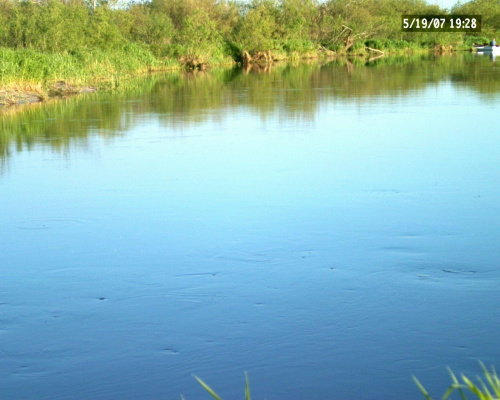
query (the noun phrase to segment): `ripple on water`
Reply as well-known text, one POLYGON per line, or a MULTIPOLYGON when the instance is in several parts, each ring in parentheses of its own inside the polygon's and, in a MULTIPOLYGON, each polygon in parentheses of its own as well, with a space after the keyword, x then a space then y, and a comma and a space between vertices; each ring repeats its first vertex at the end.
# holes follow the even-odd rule
POLYGON ((162 351, 163 354, 168 355, 179 355, 180 353, 181 352, 173 348, 163 348, 162 351))
POLYGON ((52 229, 65 228, 82 224, 86 221, 80 219, 64 218, 32 218, 18 221, 14 225, 15 228, 23 230, 39 230, 52 229))
POLYGON ((399 263, 399 268, 412 276, 416 276, 422 280, 429 280, 433 281, 438 280, 442 282, 456 283, 456 280, 487 280, 498 276, 498 269, 492 266, 476 264, 472 265, 464 263, 444 261, 440 262, 427 262, 421 261, 419 262, 411 262, 399 263))

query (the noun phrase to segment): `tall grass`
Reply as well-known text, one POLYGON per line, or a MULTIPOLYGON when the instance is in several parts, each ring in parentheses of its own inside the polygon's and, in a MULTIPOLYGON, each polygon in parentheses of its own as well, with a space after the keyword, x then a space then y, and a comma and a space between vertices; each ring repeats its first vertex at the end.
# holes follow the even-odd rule
MULTIPOLYGON (((214 399, 218 400, 222 400, 212 388, 205 383, 205 382, 195 375, 193 375, 195 378, 202 386, 214 399)), ((249 385, 248 375, 245 373, 245 400, 251 400, 250 390, 249 385)))
MULTIPOLYGON (((485 380, 477 376, 478 383, 475 383, 463 374, 460 377, 461 381, 457 378, 453 372, 449 370, 452 379, 452 383, 443 395, 442 400, 446 400, 456 391, 459 393, 461 400, 467 400, 466 393, 470 392, 471 393, 480 400, 496 400, 500 399, 500 380, 494 368, 490 371, 485 367, 483 363, 480 363, 484 374, 485 380)), ((412 377, 422 393, 427 400, 433 400, 422 384, 418 380, 416 377, 412 377)))
POLYGON ((30 84, 43 84, 61 80, 74 84, 103 83, 112 81, 114 77, 127 78, 143 72, 166 69, 178 66, 178 62, 166 59, 158 59, 148 50, 136 44, 129 44, 120 49, 108 50, 92 49, 58 53, 47 53, 32 49, 18 49, 0 48, 0 86, 5 87, 18 85, 23 86, 30 84))

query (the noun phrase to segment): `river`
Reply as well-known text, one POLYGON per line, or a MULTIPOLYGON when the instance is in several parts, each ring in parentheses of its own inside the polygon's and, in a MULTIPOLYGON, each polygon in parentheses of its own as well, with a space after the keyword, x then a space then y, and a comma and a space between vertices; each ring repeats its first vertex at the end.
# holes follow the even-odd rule
POLYGON ((435 398, 440 398, 451 381, 446 367, 473 377, 481 371, 478 359, 488 366, 499 363, 500 299, 500 143, 498 117, 500 109, 500 69, 496 61, 467 54, 440 57, 428 56, 274 67, 264 71, 216 70, 207 73, 158 75, 140 81, 136 87, 120 93, 90 95, 4 113, 0 121, 0 395, 1 399, 210 399, 192 375, 200 376, 224 399, 243 398, 247 371, 253 398, 273 400, 331 399, 424 399, 411 378, 414 374, 435 398))

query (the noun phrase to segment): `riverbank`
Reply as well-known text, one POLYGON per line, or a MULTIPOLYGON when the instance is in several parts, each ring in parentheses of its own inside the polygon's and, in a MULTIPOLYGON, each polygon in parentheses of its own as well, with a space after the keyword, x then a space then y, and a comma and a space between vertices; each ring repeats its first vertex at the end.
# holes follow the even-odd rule
MULTIPOLYGON (((228 57, 211 58, 181 57, 179 59, 155 57, 148 49, 132 44, 115 51, 86 50, 77 52, 47 53, 31 49, 15 49, 0 48, 0 108, 43 102, 48 100, 101 91, 126 90, 136 77, 158 72, 189 70, 205 71, 211 68, 226 68, 241 67, 246 71, 267 69, 280 62, 290 62, 346 60, 346 63, 355 59, 364 62, 382 57, 405 56, 435 52, 435 49, 418 47, 386 48, 378 42, 369 42, 370 46, 358 46, 350 52, 342 50, 335 52, 320 46, 316 51, 287 53, 283 51, 270 51, 249 53, 245 51, 239 60, 228 57)), ((452 48, 447 48, 445 52, 449 52, 452 48)))
MULTIPOLYGON (((109 2, 97 2, 46 0, 39 2, 19 2, 4 0, 0 20, 0 87, 3 105, 41 100, 52 96, 50 88, 60 82, 72 92, 91 87, 98 89, 115 89, 132 77, 146 73, 186 68, 200 70, 222 66, 266 66, 281 60, 299 60, 305 58, 365 56, 371 58, 384 55, 432 51, 452 47, 456 49, 473 41, 478 43, 488 41, 496 35, 496 21, 488 17, 483 18, 480 37, 473 37, 467 32, 401 32, 401 15, 448 14, 448 10, 420 1, 415 2, 384 0, 374 3, 368 0, 359 0, 354 3, 333 1, 323 2, 305 2, 296 0, 233 2, 202 0, 195 2, 188 0, 169 1, 155 0, 113 8, 109 2)), ((490 11, 482 13, 482 6, 472 2, 453 9, 454 13, 497 15, 490 11)), ((491 0, 486 0, 495 10, 498 5, 491 0)))
POLYGON ((102 89, 115 89, 128 79, 144 73, 179 68, 178 62, 166 59, 158 59, 148 50, 133 43, 118 50, 104 51, 98 49, 69 52, 44 52, 32 49, 18 49, 0 48, 0 105, 5 106, 16 104, 24 104, 38 102, 55 97, 64 97, 76 94, 93 92, 102 89))
POLYGON ((62 81, 52 84, 47 90, 40 86, 36 87, 14 87, 7 89, 0 90, 0 106, 24 105, 42 102, 51 98, 64 98, 75 95, 91 93, 96 92, 99 88, 91 86, 74 86, 62 81))

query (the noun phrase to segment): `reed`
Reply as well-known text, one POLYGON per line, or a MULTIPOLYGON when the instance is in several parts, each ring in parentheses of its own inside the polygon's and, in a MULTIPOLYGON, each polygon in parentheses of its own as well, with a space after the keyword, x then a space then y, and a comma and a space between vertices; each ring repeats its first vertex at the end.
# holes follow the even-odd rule
MULTIPOLYGON (((480 400, 500 400, 500 380, 494 368, 490 371, 485 367, 483 363, 480 363, 484 374, 484 379, 477 377, 478 384, 474 382, 462 373, 459 380, 453 372, 449 368, 450 375, 452 380, 452 384, 448 388, 443 395, 442 400, 446 400, 456 391, 459 393, 461 400, 467 400, 466 393, 470 392, 471 393, 480 400)), ((424 387, 415 376, 413 378, 416 384, 426 399, 427 400, 433 400, 424 387)))
MULTIPOLYGON (((195 375, 193 375, 194 377, 202 386, 214 399, 218 400, 222 400, 212 388, 205 383, 205 382, 195 375)), ((251 400, 250 390, 249 385, 248 375, 245 373, 245 400, 251 400)))
POLYGON ((121 79, 130 77, 146 72, 173 69, 179 66, 178 62, 172 60, 156 58, 148 49, 136 44, 128 44, 122 48, 111 50, 90 49, 59 53, 48 53, 33 49, 20 49, 0 48, 0 84, 3 88, 16 87, 24 87, 35 84, 41 84, 46 86, 57 81, 63 81, 75 85, 94 84, 99 85, 107 85, 118 77, 121 79))
MULTIPOLYGON (((462 373, 459 380, 450 368, 449 371, 451 377, 452 383, 444 393, 442 400, 447 400, 456 391, 459 393, 461 400, 467 400, 466 393, 470 392, 480 400, 500 400, 500 380, 494 368, 490 371, 485 367, 483 363, 480 363, 484 374, 484 378, 477 377, 478 384, 474 382, 462 373)), ((220 396, 208 385, 201 379, 197 376, 193 375, 206 391, 216 400, 222 400, 220 396)), ((424 387, 414 375, 413 379, 426 400, 432 400, 432 398, 424 387)), ((246 383, 245 386, 245 400, 251 400, 248 377, 245 372, 246 383)))

